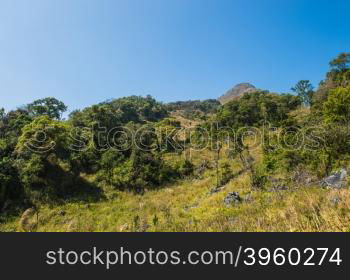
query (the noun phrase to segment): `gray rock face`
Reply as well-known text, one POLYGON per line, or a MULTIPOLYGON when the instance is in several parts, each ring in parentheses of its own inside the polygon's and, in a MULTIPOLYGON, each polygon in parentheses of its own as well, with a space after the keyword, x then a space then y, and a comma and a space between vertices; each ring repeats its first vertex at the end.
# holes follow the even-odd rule
POLYGON ((238 84, 228 91, 222 96, 218 98, 218 99, 222 105, 236 98, 238 98, 244 94, 250 92, 256 91, 257 90, 254 86, 249 83, 240 83, 242 84, 238 84))
POLYGON ((343 187, 346 185, 346 181, 348 174, 347 170, 343 169, 340 169, 338 172, 334 173, 327 177, 322 180, 321 185, 326 187, 339 188, 343 187))
POLYGON ((228 193, 226 197, 224 199, 224 204, 227 206, 234 204, 236 204, 242 202, 242 198, 240 197, 238 192, 232 192, 228 193))

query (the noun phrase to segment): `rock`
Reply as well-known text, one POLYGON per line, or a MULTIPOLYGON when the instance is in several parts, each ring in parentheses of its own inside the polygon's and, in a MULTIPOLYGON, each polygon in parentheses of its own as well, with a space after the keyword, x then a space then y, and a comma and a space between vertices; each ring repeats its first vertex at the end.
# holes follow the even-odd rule
POLYGON ((342 199, 339 197, 333 197, 330 201, 333 205, 338 205, 341 201, 342 203, 342 199))
POLYGON ((19 222, 19 224, 20 228, 24 231, 29 232, 33 231, 37 225, 38 221, 37 211, 33 208, 29 208, 23 213, 19 222))
POLYGON ((232 204, 236 204, 242 202, 242 198, 240 197, 238 192, 231 192, 227 194, 227 195, 224 199, 224 203, 227 207, 228 206, 232 204))
POLYGON ((224 95, 218 98, 218 99, 222 105, 232 100, 239 98, 245 94, 251 92, 253 92, 259 90, 255 88, 252 84, 248 83, 241 83, 239 84, 238 84, 231 89, 227 91, 224 95))
POLYGON ((346 181, 348 175, 347 170, 346 170, 342 168, 337 172, 336 172, 325 178, 321 181, 321 185, 325 187, 338 188, 344 187, 345 186, 347 182, 346 181))
POLYGON ((307 171, 301 168, 298 168, 298 169, 294 171, 291 177, 291 180, 299 185, 310 185, 314 182, 317 182, 317 178, 313 176, 307 171))

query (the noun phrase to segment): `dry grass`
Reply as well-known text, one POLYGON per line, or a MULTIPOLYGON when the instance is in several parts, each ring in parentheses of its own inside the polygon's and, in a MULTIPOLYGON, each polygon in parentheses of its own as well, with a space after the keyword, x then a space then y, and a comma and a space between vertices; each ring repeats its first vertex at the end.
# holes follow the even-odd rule
MULTIPOLYGON (((202 179, 197 180, 187 179, 162 189, 149 191, 142 195, 108 189, 104 190, 108 199, 93 203, 69 202, 60 206, 42 206, 39 215, 39 223, 36 230, 41 232, 64 231, 107 231, 111 232, 126 231, 213 231, 217 232, 226 231, 237 231, 252 232, 261 231, 286 232, 305 231, 350 231, 350 189, 333 190, 323 189, 319 187, 300 187, 286 191, 272 192, 265 190, 250 190, 250 177, 244 173, 230 181, 220 192, 212 194, 208 193, 215 185, 215 169, 208 169, 202 179), (228 207, 224 205, 223 200, 227 192, 237 191, 244 200, 242 203, 228 207)), ((20 231, 19 223, 20 217, 8 217, 0 226, 0 231, 20 231)), ((192 154, 192 160, 197 163, 204 159, 213 160, 213 154, 208 151, 192 154)), ((261 151, 255 150, 252 155, 257 159, 261 160, 261 151)), ((242 167, 236 162, 231 162, 233 170, 237 171, 242 167)))

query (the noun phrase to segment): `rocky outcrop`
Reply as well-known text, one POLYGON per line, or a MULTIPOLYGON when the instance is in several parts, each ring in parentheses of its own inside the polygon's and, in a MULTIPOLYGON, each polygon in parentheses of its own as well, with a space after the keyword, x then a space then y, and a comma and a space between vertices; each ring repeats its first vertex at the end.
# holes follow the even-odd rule
POLYGON ((321 185, 325 187, 335 188, 339 188, 343 187, 347 185, 347 180, 348 174, 347 170, 343 169, 341 169, 337 172, 336 172, 325 178, 321 181, 321 185))
POLYGON ((228 193, 226 197, 224 199, 224 204, 227 206, 231 206, 229 205, 236 204, 242 202, 242 198, 240 196, 238 192, 231 192, 229 193, 228 193))
POLYGON ((257 90, 252 84, 248 83, 240 83, 242 84, 238 84, 228 91, 222 96, 218 98, 218 99, 222 105, 232 100, 240 97, 246 93, 253 92, 257 90))

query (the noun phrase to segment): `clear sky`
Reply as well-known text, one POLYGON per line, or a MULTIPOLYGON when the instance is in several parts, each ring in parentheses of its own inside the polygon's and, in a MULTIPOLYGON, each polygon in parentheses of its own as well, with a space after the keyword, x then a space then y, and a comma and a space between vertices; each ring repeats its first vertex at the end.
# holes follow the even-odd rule
POLYGON ((238 82, 250 82, 260 88, 278 92, 287 92, 299 79, 310 79, 316 86, 328 69, 328 61, 342 51, 350 51, 350 0, 151 0, 0 0, 0 107, 12 109, 42 97, 53 96, 63 101, 72 109, 80 108, 112 98, 135 94, 140 95, 149 94, 164 102, 179 100, 216 98, 238 82))

